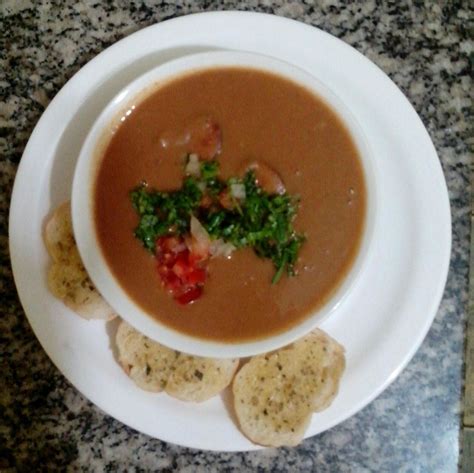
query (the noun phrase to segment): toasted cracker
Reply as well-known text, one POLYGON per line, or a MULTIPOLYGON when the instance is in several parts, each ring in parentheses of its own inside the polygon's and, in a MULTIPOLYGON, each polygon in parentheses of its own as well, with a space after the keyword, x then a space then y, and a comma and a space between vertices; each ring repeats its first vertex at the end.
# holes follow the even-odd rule
POLYGON ((143 335, 128 324, 122 321, 117 332, 116 340, 119 351, 119 361, 126 372, 138 386, 149 391, 158 392, 164 390, 171 396, 185 401, 202 402, 220 393, 231 381, 238 365, 238 360, 233 360, 206 358, 192 356, 169 349, 143 335))
POLYGON ((168 394, 176 398, 187 401, 201 402, 211 398, 218 394, 231 383, 233 377, 238 366, 238 360, 206 358, 197 357, 184 354, 180 354, 174 366, 165 389, 168 394))
POLYGON ((170 374, 178 355, 177 352, 153 341, 136 330, 124 321, 122 321, 119 326, 116 336, 116 341, 119 353, 119 361, 125 371, 139 387, 147 391, 158 392, 162 391, 165 387, 170 374))
POLYGON ((62 300, 67 307, 85 319, 96 319, 111 320, 116 316, 115 312, 99 293, 95 288, 81 262, 72 259, 70 263, 62 262, 55 262, 50 268, 48 274, 48 286, 53 295, 62 300))
POLYGON ((74 238, 70 206, 70 202, 68 201, 60 205, 54 212, 46 224, 44 234, 44 239, 46 247, 53 261, 58 262, 64 261, 68 262, 70 258, 68 256, 76 247, 76 243, 74 238))
POLYGON ((338 393, 340 380, 345 369, 345 351, 343 347, 333 339, 328 337, 324 332, 318 331, 313 333, 320 339, 324 337, 326 340, 326 347, 328 351, 327 362, 326 366, 323 368, 321 389, 313 405, 313 409, 316 413, 328 408, 338 393))
POLYGON ((339 344, 321 331, 317 330, 289 346, 269 354, 254 357, 238 372, 233 382, 234 404, 236 414, 242 430, 246 436, 256 443, 269 446, 294 446, 302 440, 314 410, 331 402, 338 377, 342 372, 338 358, 343 352, 339 344), (326 389, 327 379, 333 379, 333 389, 326 389), (335 343, 338 349, 332 347, 335 343), (337 377, 332 371, 337 371, 337 377))
POLYGON ((79 315, 87 319, 99 319, 110 320, 116 316, 114 311, 97 290, 89 277, 80 257, 74 237, 71 217, 70 202, 65 202, 55 210, 45 227, 44 238, 46 247, 53 261, 52 265, 48 273, 48 285, 53 295, 62 300, 68 307, 79 315))

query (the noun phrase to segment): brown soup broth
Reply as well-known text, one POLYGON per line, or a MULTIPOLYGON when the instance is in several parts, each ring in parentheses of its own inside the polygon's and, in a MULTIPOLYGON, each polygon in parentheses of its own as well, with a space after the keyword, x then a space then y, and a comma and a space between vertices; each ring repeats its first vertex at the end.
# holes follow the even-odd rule
POLYGON ((100 161, 94 191, 95 221, 98 238, 107 263, 121 286, 145 311, 166 325, 180 332, 202 338, 229 342, 259 339, 285 330, 299 322, 325 303, 347 274, 359 249, 366 211, 366 192, 363 171, 356 148, 348 132, 336 114, 324 102, 304 88, 274 74, 243 68, 219 68, 187 75, 165 84, 139 103, 114 133, 100 161), (231 259, 217 258, 211 261, 203 296, 192 305, 181 306, 163 290, 157 271, 155 259, 133 235, 138 219, 129 199, 129 192, 144 180, 151 186, 164 191, 181 187, 183 173, 183 152, 177 148, 164 151, 160 146, 160 134, 166 130, 182 130, 190 120, 203 115, 212 116, 220 125, 223 136, 222 152, 218 158, 223 178, 241 174, 242 162, 257 159, 269 164, 282 176, 288 192, 302 197, 294 228, 308 237, 302 248, 295 278, 284 276, 277 285, 270 284, 275 269, 270 261, 260 259, 250 250, 235 251, 231 259))

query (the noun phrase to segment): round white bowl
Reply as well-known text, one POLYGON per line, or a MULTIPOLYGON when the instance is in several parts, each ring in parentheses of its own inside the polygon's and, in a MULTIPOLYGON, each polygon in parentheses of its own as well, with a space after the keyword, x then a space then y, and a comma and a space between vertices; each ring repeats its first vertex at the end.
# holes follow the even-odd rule
POLYGON ((360 275, 368 254, 375 218, 375 185, 372 168, 373 159, 367 142, 360 127, 350 112, 334 93, 324 84, 304 71, 292 65, 270 57, 252 53, 229 51, 220 51, 190 55, 161 65, 138 78, 119 92, 103 111, 93 125, 82 147, 75 170, 72 192, 72 215, 74 232, 80 254, 88 273, 101 294, 121 317, 145 335, 171 348, 198 356, 229 358, 244 357, 266 352, 282 347, 305 335, 320 324, 325 317, 332 313, 349 293, 360 275), (181 333, 161 323, 146 312, 123 290, 106 263, 96 236, 92 198, 97 169, 103 151, 110 139, 112 130, 120 124, 120 119, 126 112, 131 104, 135 104, 166 83, 181 76, 198 71, 221 67, 244 67, 271 72, 288 79, 304 87, 323 100, 336 112, 347 128, 359 152, 364 173, 367 195, 367 206, 365 223, 360 247, 354 262, 347 275, 325 305, 288 330, 256 341, 226 343, 202 339, 181 333))

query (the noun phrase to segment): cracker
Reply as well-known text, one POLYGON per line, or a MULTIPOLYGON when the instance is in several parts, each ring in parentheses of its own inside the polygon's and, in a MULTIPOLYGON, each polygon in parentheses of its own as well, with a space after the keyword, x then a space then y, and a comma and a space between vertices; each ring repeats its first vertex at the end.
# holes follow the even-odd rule
POLYGON ((70 206, 70 202, 68 201, 57 207, 46 224, 44 234, 44 239, 48 252, 53 260, 56 262, 67 261, 70 259, 68 255, 76 248, 76 243, 74 238, 70 206))
POLYGON ((254 357, 238 372, 233 382, 234 405, 236 414, 242 430, 246 436, 256 443, 269 446, 295 446, 302 440, 311 419, 313 411, 329 404, 333 398, 337 380, 342 373, 339 357, 343 352, 338 344, 320 330, 317 330, 287 347, 271 353, 254 357), (332 387, 327 389, 327 379, 332 379, 332 387), (338 349, 334 348, 332 344, 337 344, 338 349))
POLYGON ((322 336, 326 338, 328 353, 326 366, 323 368, 321 389, 313 405, 313 409, 316 413, 328 408, 338 393, 340 380, 345 369, 345 359, 344 348, 338 343, 334 339, 330 338, 322 332, 318 331, 322 336))
POLYGON ((165 389, 168 394, 176 398, 186 401, 201 402, 211 398, 218 394, 230 384, 238 366, 238 360, 206 358, 192 356, 181 353, 176 361, 165 389))
POLYGON ((231 382, 238 365, 238 360, 219 359, 196 357, 172 350, 150 339, 122 321, 119 327, 116 338, 119 354, 119 361, 126 372, 140 388, 157 392, 164 390, 171 396, 184 401, 201 402, 211 398, 220 393, 231 382))
POLYGON ((96 319, 111 320, 116 316, 115 312, 99 293, 95 288, 80 260, 71 259, 71 262, 55 262, 50 268, 48 274, 48 286, 52 294, 63 301, 64 304, 77 314, 86 319, 96 319))
POLYGON ((48 286, 53 295, 62 300, 64 304, 79 315, 86 319, 99 319, 110 320, 116 316, 114 311, 97 290, 89 277, 80 257, 74 237, 70 207, 70 202, 65 202, 55 210, 45 227, 44 238, 46 247, 53 261, 48 273, 48 286))
POLYGON ((119 326, 116 336, 116 341, 119 353, 119 361, 125 371, 136 384, 141 388, 148 391, 157 392, 163 391, 165 387, 173 366, 178 356, 177 352, 153 341, 136 330, 124 321, 122 321, 119 326))

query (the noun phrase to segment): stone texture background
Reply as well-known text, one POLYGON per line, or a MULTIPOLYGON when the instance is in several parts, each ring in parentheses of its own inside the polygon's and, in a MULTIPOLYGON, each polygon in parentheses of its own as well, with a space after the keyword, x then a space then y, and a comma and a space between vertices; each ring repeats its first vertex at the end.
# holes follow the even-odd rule
POLYGON ((0 417, 0 471, 143 471, 152 470, 194 472, 234 471, 403 472, 457 472, 462 385, 464 331, 468 283, 470 190, 469 169, 472 158, 472 78, 474 22, 472 4, 467 1, 335 1, 229 0, 205 1, 53 1, 1 0, 0 5, 0 417), (437 317, 423 345, 401 376, 377 399, 357 415, 333 429, 303 442, 296 448, 236 454, 203 452, 170 445, 131 430, 103 413, 77 392, 51 363, 31 331, 17 297, 8 254, 8 208, 15 174, 27 140, 48 103, 73 74, 110 44, 150 24, 194 12, 233 9, 265 12, 296 19, 327 31, 358 49, 386 72, 408 97, 429 131, 441 159, 450 194, 453 223, 453 249, 447 286, 437 317))

